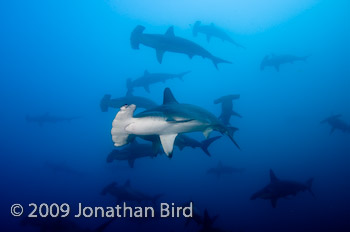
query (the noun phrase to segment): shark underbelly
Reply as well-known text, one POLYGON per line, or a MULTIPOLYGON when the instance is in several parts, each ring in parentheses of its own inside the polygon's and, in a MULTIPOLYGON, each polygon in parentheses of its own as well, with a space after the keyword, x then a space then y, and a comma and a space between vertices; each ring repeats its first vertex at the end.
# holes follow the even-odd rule
POLYGON ((172 122, 166 121, 164 118, 148 117, 146 118, 134 118, 133 122, 128 125, 125 129, 127 133, 138 135, 157 135, 176 134, 190 132, 200 131, 204 131, 208 126, 208 125, 196 120, 185 122, 172 122))

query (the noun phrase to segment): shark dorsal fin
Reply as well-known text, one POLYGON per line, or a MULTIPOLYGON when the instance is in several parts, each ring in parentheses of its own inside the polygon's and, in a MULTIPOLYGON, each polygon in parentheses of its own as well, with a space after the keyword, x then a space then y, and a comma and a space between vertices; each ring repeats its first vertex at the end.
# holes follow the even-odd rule
POLYGON ((275 174, 274 173, 272 169, 270 169, 270 179, 271 183, 273 183, 279 181, 275 174))
POLYGON ((170 26, 166 32, 165 35, 169 37, 174 37, 175 36, 174 31, 174 27, 172 26, 170 26))
POLYGON ((130 187, 130 180, 129 179, 125 182, 124 187, 130 187))
POLYGON ((174 97, 170 89, 171 88, 165 88, 163 96, 163 104, 178 104, 177 100, 174 97))
POLYGON ((126 93, 126 97, 130 97, 133 96, 133 90, 132 89, 128 89, 126 93))
POLYGON ((149 74, 148 70, 145 70, 144 72, 144 76, 148 76, 149 74))

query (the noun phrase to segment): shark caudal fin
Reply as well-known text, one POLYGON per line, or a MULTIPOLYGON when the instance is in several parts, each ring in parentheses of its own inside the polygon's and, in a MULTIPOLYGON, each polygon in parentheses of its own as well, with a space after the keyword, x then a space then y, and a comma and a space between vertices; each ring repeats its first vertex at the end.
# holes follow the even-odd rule
POLYGON ((234 139, 233 137, 235 132, 239 130, 238 128, 232 127, 226 127, 226 133, 230 139, 235 145, 239 150, 241 150, 240 146, 238 144, 234 139))
POLYGON ((221 63, 225 63, 232 64, 232 62, 228 61, 225 60, 214 56, 212 56, 211 59, 216 69, 218 69, 218 68, 217 64, 221 63))
POLYGON ((100 107, 102 112, 107 112, 108 110, 109 105, 111 97, 111 95, 109 94, 105 94, 103 98, 101 99, 100 103, 100 107))
POLYGON ((136 105, 132 104, 133 105, 125 105, 121 107, 114 120, 113 120, 111 133, 112 135, 112 139, 114 143, 115 146, 122 146, 128 143, 128 141, 129 133, 125 130, 127 129, 125 128, 133 122, 133 114, 136 108, 136 105))
POLYGON ((222 137, 220 136, 214 136, 216 137, 206 139, 201 142, 201 149, 210 157, 211 155, 208 150, 208 147, 215 141, 220 138, 222 137))
POLYGON ((193 27, 192 32, 194 37, 196 37, 198 34, 198 30, 201 23, 200 21, 196 21, 193 27))
POLYGON ((138 25, 138 27, 137 25, 133 31, 132 31, 130 39, 132 49, 139 49, 140 39, 142 35, 144 30, 145 30, 145 27, 140 25, 138 25))
POLYGON ((313 180, 315 179, 311 178, 307 181, 306 182, 307 189, 314 198, 315 196, 311 188, 312 186, 313 180))

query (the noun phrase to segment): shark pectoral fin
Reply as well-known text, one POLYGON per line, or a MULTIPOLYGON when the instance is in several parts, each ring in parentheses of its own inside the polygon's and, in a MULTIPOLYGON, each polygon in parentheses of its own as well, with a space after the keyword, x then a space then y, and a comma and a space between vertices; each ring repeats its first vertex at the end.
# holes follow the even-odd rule
POLYGON ((156 52, 157 59, 160 64, 162 63, 162 59, 165 52, 164 50, 157 49, 156 52))
POLYGON ((208 127, 204 132, 203 130, 203 133, 206 139, 207 138, 208 138, 210 134, 213 130, 213 129, 208 127))
POLYGON ((166 155, 170 158, 172 157, 173 148, 175 139, 177 135, 178 134, 170 134, 166 135, 160 135, 160 140, 163 147, 163 149, 166 155))
POLYGON ((130 168, 133 168, 134 166, 134 164, 135 160, 133 159, 129 159, 128 162, 130 168))
POLYGON ((272 200, 271 198, 271 204, 273 208, 276 208, 277 202, 277 198, 273 198, 272 200))

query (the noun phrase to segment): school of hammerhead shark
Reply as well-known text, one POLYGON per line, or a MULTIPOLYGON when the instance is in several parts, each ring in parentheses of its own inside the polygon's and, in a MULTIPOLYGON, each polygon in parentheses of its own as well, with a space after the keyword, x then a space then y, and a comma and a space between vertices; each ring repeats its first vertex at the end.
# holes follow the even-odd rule
MULTIPOLYGON (((216 131, 229 138, 232 143, 240 150, 239 144, 235 141, 235 132, 239 129, 229 124, 232 116, 242 118, 240 114, 234 110, 233 101, 240 99, 240 94, 226 95, 214 100, 213 104, 221 104, 221 113, 218 117, 201 107, 177 101, 170 88, 165 88, 163 94, 163 104, 159 105, 147 98, 133 94, 135 88, 144 88, 149 94, 151 85, 159 82, 163 83, 171 79, 181 79, 186 75, 190 75, 191 70, 176 74, 162 73, 151 73, 146 70, 141 77, 134 79, 126 79, 127 95, 115 98, 108 94, 104 95, 100 103, 101 112, 107 112, 110 108, 119 109, 112 123, 111 135, 113 143, 119 149, 113 149, 107 157, 107 162, 120 161, 127 161, 130 167, 134 168, 135 160, 147 157, 155 157, 163 153, 170 158, 174 155, 174 145, 181 150, 187 147, 200 148, 207 156, 211 156, 208 148, 222 136, 210 137, 211 132, 216 131), (202 132, 205 137, 204 141, 199 141, 185 134, 192 132, 202 132), (144 109, 140 113, 135 113, 135 109, 144 109)), ((192 41, 175 35, 173 27, 169 27, 165 34, 153 34, 145 33, 145 26, 137 25, 131 33, 130 39, 131 49, 143 49, 141 45, 155 49, 157 62, 161 63, 166 52, 186 54, 190 59, 196 55, 211 60, 217 70, 219 64, 230 64, 231 62, 215 56, 204 48, 192 41)), ((259 198, 269 200, 274 209, 277 205, 278 199, 296 195, 299 192, 307 191, 314 195, 311 189, 313 178, 303 182, 284 180, 277 178, 274 172, 270 169, 270 181, 265 187, 250 196, 252 200, 259 198)), ((128 181, 123 185, 118 185, 114 182, 104 188, 102 194, 110 194, 120 201, 149 201, 154 202, 159 199, 161 195, 150 196, 130 187, 130 182, 128 181)), ((203 33, 209 42, 211 38, 215 37, 233 44, 239 48, 246 48, 234 40, 223 30, 213 24, 205 25, 198 21, 192 27, 194 37, 203 33)), ((272 67, 279 71, 281 65, 306 60, 309 56, 281 55, 266 55, 261 62, 260 69, 263 70, 267 67, 272 67)), ((223 231, 213 225, 215 218, 210 218, 207 209, 203 212, 195 212, 191 220, 201 226, 201 231, 223 231)), ((336 129, 350 134, 350 125, 341 119, 341 114, 329 116, 320 122, 330 124, 332 134, 336 129)), ((220 177, 221 175, 244 172, 245 168, 236 168, 219 163, 217 166, 210 169, 206 173, 220 177)), ((27 116, 27 122, 36 122, 40 124, 53 122, 70 121, 77 118, 62 118, 46 114, 38 117, 27 116)))

